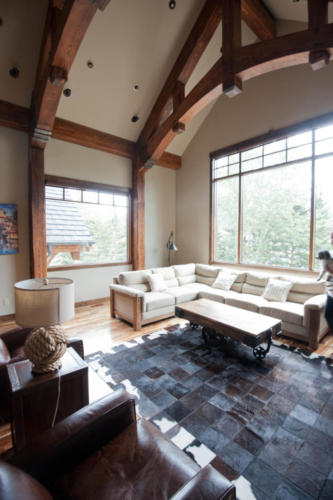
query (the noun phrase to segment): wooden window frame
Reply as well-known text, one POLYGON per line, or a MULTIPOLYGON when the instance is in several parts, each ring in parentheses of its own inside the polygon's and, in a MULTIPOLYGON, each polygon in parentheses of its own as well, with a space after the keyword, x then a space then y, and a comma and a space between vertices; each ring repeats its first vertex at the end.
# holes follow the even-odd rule
MULTIPOLYGON (((81 180, 49 175, 45 175, 45 186, 48 186, 75 189, 86 190, 103 192, 117 194, 124 194, 128 196, 129 203, 127 207, 128 212, 127 223, 127 260, 120 262, 110 262, 96 263, 77 265, 70 265, 66 266, 62 265, 56 266, 48 266, 47 272, 60 271, 105 267, 125 266, 132 265, 132 215, 131 217, 132 209, 132 189, 128 188, 81 180)), ((90 203, 93 205, 100 204, 98 203, 90 203)), ((90 202, 82 202, 88 204, 90 202)))
POLYGON ((315 155, 314 150, 315 141, 314 136, 314 130, 323 126, 333 124, 333 111, 332 112, 292 125, 276 130, 272 130, 267 133, 214 151, 210 153, 210 228, 209 251, 209 264, 222 264, 242 268, 265 269, 277 271, 287 271, 295 273, 308 274, 312 276, 316 274, 313 268, 313 261, 315 229, 315 161, 326 156, 332 156, 333 152, 319 155, 315 155), (311 161, 312 179, 311 189, 310 214, 309 261, 308 269, 248 264, 241 262, 242 238, 243 233, 242 222, 242 176, 260 171, 265 171, 286 165, 286 166, 300 163, 306 161, 311 161), (301 159, 292 161, 288 161, 275 165, 251 170, 247 172, 241 172, 241 158, 240 161, 239 173, 215 179, 213 178, 214 166, 214 161, 223 156, 227 156, 237 153, 241 153, 247 150, 273 142, 287 138, 307 130, 312 130, 312 151, 311 156, 301 159), (215 205, 216 191, 215 186, 217 181, 226 178, 237 177, 239 178, 238 209, 238 229, 237 252, 237 262, 220 261, 216 259, 215 254, 216 218, 216 209, 215 205))

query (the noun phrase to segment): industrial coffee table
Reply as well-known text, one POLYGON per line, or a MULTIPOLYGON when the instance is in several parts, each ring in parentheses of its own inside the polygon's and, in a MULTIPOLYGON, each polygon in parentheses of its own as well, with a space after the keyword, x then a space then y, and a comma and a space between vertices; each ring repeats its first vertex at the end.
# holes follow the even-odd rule
POLYGON ((203 327, 202 330, 203 339, 207 345, 220 343, 221 344, 229 344, 231 339, 252 347, 254 356, 259 359, 263 359, 269 351, 271 346, 272 335, 281 332, 281 321, 275 318, 231 306, 207 299, 200 299, 176 306, 175 311, 176 316, 189 320, 193 329, 199 325, 203 327), (267 343, 267 347, 263 347, 261 343, 267 343))

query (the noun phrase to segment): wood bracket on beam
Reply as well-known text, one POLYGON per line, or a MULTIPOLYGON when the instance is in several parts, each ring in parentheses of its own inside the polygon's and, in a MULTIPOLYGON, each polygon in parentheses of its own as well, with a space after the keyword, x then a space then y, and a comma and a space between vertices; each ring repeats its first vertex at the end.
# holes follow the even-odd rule
POLYGON ((44 129, 38 128, 34 128, 32 131, 31 141, 34 146, 40 148, 40 149, 44 149, 46 145, 52 134, 50 131, 44 129))
POLYGON ((242 92, 242 83, 241 79, 237 76, 231 74, 229 78, 225 78, 223 84, 222 83, 223 89, 223 93, 229 97, 230 98, 234 97, 242 92))
POLYGON ((180 134, 184 132, 185 130, 185 124, 181 122, 177 122, 173 125, 172 130, 175 134, 180 134))
POLYGON ((54 66, 51 67, 50 75, 50 79, 51 83, 59 87, 64 86, 64 85, 67 81, 68 78, 66 69, 60 67, 54 66))
POLYGON ((309 52, 309 63, 314 71, 321 69, 328 65, 330 60, 330 53, 326 50, 318 50, 314 49, 309 52))

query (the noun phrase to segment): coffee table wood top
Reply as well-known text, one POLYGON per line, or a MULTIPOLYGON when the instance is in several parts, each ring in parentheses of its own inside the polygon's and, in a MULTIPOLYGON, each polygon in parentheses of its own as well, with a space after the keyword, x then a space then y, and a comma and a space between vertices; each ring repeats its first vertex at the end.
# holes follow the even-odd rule
POLYGON ((202 326, 209 326, 216 329, 219 333, 219 327, 227 327, 230 332, 239 332, 241 335, 253 337, 253 339, 258 338, 271 329, 275 329, 281 324, 281 320, 257 313, 245 310, 207 299, 202 298, 176 306, 175 312, 176 316, 182 317, 188 319, 192 322, 202 326))

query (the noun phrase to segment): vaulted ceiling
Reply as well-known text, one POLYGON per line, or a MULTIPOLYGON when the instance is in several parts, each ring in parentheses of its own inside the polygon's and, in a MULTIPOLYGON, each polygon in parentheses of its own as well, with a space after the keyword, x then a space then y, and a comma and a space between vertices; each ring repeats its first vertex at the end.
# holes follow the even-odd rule
MULTIPOLYGON (((105 10, 97 12, 87 31, 70 72, 66 87, 72 90, 70 98, 62 95, 56 116, 134 141, 137 140, 164 83, 204 4, 204 0, 178 0, 175 10, 169 10, 168 0, 111 0, 105 10), (130 118, 134 115, 139 115, 139 121, 133 123, 130 118), (89 60, 93 63, 93 69, 86 66, 89 60), (140 86, 137 91, 133 90, 134 85, 140 86)), ((0 28, 0 99, 29 107, 35 78, 43 30, 48 4, 48 0, 2 0, 0 10, 2 21, 0 28), (20 68, 20 77, 16 79, 10 77, 8 71, 13 64, 20 68)), ((264 0, 265 5, 277 20, 277 33, 282 34, 304 29, 307 19, 307 0, 264 0)), ((221 56, 222 28, 218 28, 186 86, 186 94, 193 87, 221 56)), ((187 127, 186 132, 176 137, 168 147, 168 151, 182 154, 212 107, 213 103, 198 114, 187 127)), ((243 22, 242 27, 242 44, 246 45, 254 43, 258 38, 243 22)), ((333 4, 329 5, 329 22, 333 21, 333 4)))

